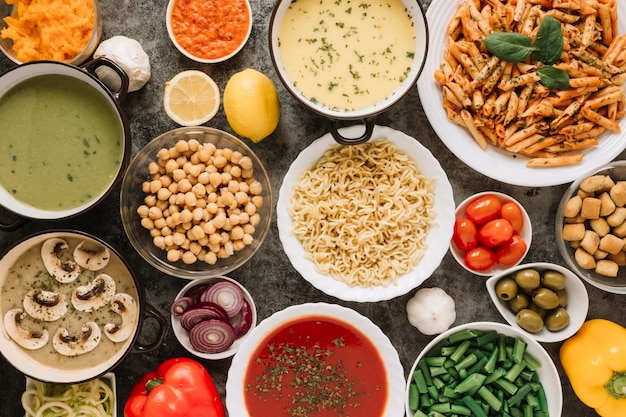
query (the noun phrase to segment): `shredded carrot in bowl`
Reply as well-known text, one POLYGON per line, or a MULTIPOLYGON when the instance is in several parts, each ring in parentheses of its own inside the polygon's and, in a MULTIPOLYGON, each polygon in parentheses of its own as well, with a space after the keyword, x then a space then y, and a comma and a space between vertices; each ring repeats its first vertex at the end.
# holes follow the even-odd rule
POLYGON ((94 29, 95 19, 95 9, 93 0, 6 0, 6 3, 15 5, 12 15, 3 18, 7 25, 0 33, 0 38, 13 40, 13 50, 17 59, 23 62, 42 59, 66 62, 77 56, 87 45, 94 29))

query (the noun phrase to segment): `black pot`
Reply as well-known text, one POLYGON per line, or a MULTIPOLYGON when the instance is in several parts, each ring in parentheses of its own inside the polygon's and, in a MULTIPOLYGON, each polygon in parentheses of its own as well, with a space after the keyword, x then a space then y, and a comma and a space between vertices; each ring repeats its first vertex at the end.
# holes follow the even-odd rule
MULTIPOLYGON (((0 186, 0 203, 7 212, 18 219, 2 220, 4 216, 0 216, 0 229, 5 230, 19 226, 19 219, 54 220, 72 217, 82 213, 96 205, 105 198, 113 187, 120 181, 129 162, 131 150, 131 138, 129 125, 125 114, 122 108, 122 104, 125 99, 129 83, 126 73, 116 63, 104 58, 99 58, 88 62, 80 67, 64 63, 49 61, 35 61, 16 66, 4 72, 0 77, 0 99, 4 96, 10 89, 21 82, 34 77, 45 75, 58 75, 74 78, 94 88, 105 100, 117 116, 118 121, 123 137, 118 139, 122 147, 122 154, 115 173, 109 177, 108 183, 102 191, 93 194, 88 200, 74 207, 59 209, 49 209, 39 208, 21 201, 15 197, 14 193, 0 186), (112 91, 96 76, 96 70, 102 67, 113 70, 121 80, 119 91, 112 91)), ((42 178, 41 181, 52 181, 52 178, 42 178)), ((49 129, 56 129, 57 125, 52 124, 49 129)), ((11 139, 3 137, 0 141, 6 141, 11 139)), ((98 154, 89 156, 96 159, 98 154)), ((55 147, 54 143, 45 146, 55 147)), ((33 164, 40 161, 33 159, 33 164)))
MULTIPOLYGON (((330 133, 337 142, 343 144, 356 144, 366 142, 371 138, 375 124, 376 116, 385 111, 402 99, 415 85, 425 63, 428 46, 428 28, 426 19, 423 9, 416 0, 401 0, 413 23, 414 35, 414 54, 405 78, 399 83, 396 89, 384 98, 373 104, 364 107, 347 110, 332 108, 314 98, 306 96, 297 86, 298 82, 311 84, 317 82, 315 74, 297 82, 292 80, 285 69, 284 62, 280 49, 281 42, 279 33, 287 10, 292 7, 297 8, 301 3, 290 0, 280 0, 276 3, 271 16, 269 30, 269 48, 272 61, 281 81, 290 93, 307 108, 326 118, 330 133), (362 123, 364 127, 363 134, 357 137, 344 137, 338 131, 340 125, 353 122, 362 123)), ((321 45, 324 34, 320 32, 312 33, 303 32, 298 34, 290 33, 290 38, 304 40, 315 38, 316 43, 321 45)), ((365 83, 360 87, 366 89, 369 83, 376 83, 375 79, 364 76, 359 78, 359 82, 365 83)), ((336 15, 346 14, 346 5, 337 5, 336 15)), ((359 47, 367 51, 368 41, 363 38, 359 47)), ((316 23, 324 17, 315 16, 313 19, 316 23)), ((355 41, 353 37, 347 37, 346 43, 355 41)), ((347 65, 343 64, 340 71, 347 71, 347 65)), ((344 79, 349 78, 349 74, 340 74, 344 79)), ((330 71, 325 68, 319 70, 319 73, 330 71)), ((328 1, 328 8, 333 7, 333 3, 328 1)), ((352 14, 362 13, 354 10, 352 14)))
MULTIPOLYGON (((46 345, 34 350, 24 349, 10 336, 4 319, 1 324, 3 337, 0 337, 0 351, 7 361, 28 377, 45 382, 60 383, 78 383, 98 377, 112 370, 131 353, 151 352, 162 346, 168 327, 167 319, 156 309, 146 302, 143 288, 137 276, 122 255, 107 242, 83 232, 68 230, 52 230, 35 234, 24 238, 16 243, 5 252, 0 259, 0 310, 4 316, 8 310, 22 307, 22 300, 7 300, 6 291, 13 286, 19 285, 18 273, 11 274, 12 266, 25 264, 24 256, 27 251, 34 248, 40 259, 40 248, 46 240, 53 238, 61 238, 70 243, 70 254, 79 242, 85 241, 89 244, 107 248, 111 259, 105 268, 93 274, 107 273, 120 280, 116 292, 125 292, 135 298, 137 310, 136 320, 132 325, 131 335, 125 340, 113 344, 114 348, 110 348, 111 344, 107 341, 103 344, 106 336, 103 329, 100 344, 90 353, 85 353, 75 356, 63 356, 55 352, 52 346, 52 340, 61 319, 49 322, 35 322, 34 326, 39 325, 48 331, 49 340, 46 345), (153 341, 143 345, 137 341, 145 317, 155 318, 158 324, 158 330, 153 341), (53 363, 48 359, 39 360, 43 356, 57 355, 57 362, 53 363), (89 360, 88 366, 77 367, 76 361, 84 361, 89 360)), ((38 280, 48 280, 59 288, 57 292, 66 294, 68 316, 74 309, 69 295, 78 284, 69 283, 57 284, 52 276, 41 274, 38 280)), ((78 319, 81 324, 90 319, 84 312, 78 319)), ((45 271, 42 261, 38 259, 36 268, 45 271)), ((18 290, 19 295, 27 292, 27 288, 18 290)), ((103 327, 105 323, 99 323, 99 327, 103 327)))

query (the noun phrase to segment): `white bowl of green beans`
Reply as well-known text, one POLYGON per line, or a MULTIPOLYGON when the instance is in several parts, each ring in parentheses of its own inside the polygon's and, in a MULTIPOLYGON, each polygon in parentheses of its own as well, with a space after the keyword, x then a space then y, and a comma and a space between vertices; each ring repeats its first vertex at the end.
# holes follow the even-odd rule
POLYGON ((550 356, 540 344, 526 333, 505 324, 492 322, 473 322, 453 327, 436 337, 421 351, 408 375, 406 387, 406 416, 423 417, 434 415, 470 415, 481 417, 500 415, 506 410, 510 416, 560 417, 562 409, 562 389, 558 372, 550 356))

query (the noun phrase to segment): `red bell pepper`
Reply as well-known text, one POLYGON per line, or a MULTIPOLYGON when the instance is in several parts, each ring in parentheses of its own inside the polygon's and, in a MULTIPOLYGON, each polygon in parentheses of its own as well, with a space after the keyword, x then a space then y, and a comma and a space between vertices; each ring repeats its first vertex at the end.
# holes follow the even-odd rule
POLYGON ((211 377, 203 365, 192 359, 182 357, 169 359, 161 364, 156 370, 145 375, 132 389, 124 410, 124 417, 225 417, 224 407, 221 398, 211 377))

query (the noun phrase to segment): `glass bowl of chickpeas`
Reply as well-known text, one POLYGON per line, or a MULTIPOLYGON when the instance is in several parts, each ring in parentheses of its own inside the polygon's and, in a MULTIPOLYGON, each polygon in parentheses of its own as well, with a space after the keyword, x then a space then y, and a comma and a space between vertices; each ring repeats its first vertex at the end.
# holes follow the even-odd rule
POLYGON ((267 173, 262 163, 250 148, 236 137, 218 129, 203 126, 178 128, 160 135, 143 147, 131 161, 121 185, 120 209, 124 229, 132 245, 147 262, 162 272, 179 278, 192 279, 224 275, 242 265, 252 257, 261 246, 269 230, 272 214, 272 191, 267 173))
POLYGON ((560 252, 568 267, 588 283, 602 290, 613 293, 626 294, 626 160, 617 160, 593 169, 572 183, 564 193, 556 212, 555 224, 556 242, 560 252))

